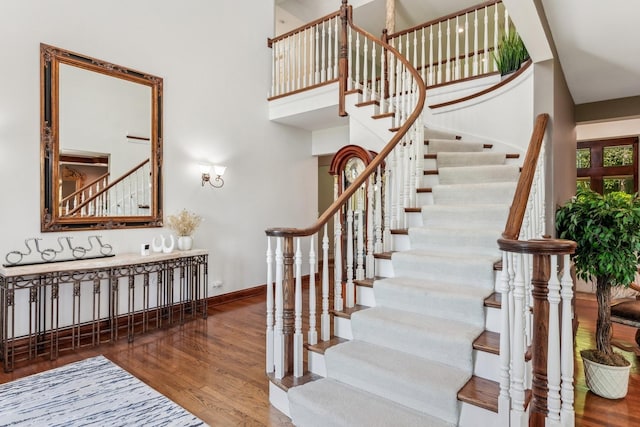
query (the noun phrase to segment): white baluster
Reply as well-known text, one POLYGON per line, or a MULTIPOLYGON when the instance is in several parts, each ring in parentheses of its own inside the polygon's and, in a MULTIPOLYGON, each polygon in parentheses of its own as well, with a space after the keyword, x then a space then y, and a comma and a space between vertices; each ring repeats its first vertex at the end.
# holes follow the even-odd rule
POLYGON ((421 77, 425 83, 426 81, 427 83, 427 77, 426 73, 427 65, 425 62, 426 56, 426 42, 425 29, 423 26, 421 33, 421 68, 422 66, 421 73, 421 77))
POLYGON ((322 243, 323 256, 322 275, 322 303, 321 326, 321 339, 325 341, 329 340, 331 332, 330 329, 329 302, 329 241, 327 224, 325 222, 324 229, 324 233, 322 243))
MULTIPOLYGON (((383 251, 387 252, 392 250, 392 240, 390 231, 391 229, 393 211, 392 204, 391 165, 395 157, 395 153, 393 150, 390 154, 390 159, 384 170, 384 179, 382 182, 383 187, 380 189, 380 193, 384 195, 382 202, 383 204, 383 209, 384 221, 382 233, 383 251)), ((379 252, 377 248, 375 252, 379 252)))
POLYGON ((270 96, 276 96, 278 93, 276 83, 277 85, 277 43, 272 44, 271 54, 272 66, 271 85, 270 96))
POLYGON ((314 43, 315 49, 314 48, 315 55, 315 61, 314 84, 317 84, 321 82, 320 65, 320 28, 316 24, 315 28, 315 45, 314 43))
POLYGON ((500 364, 500 390, 498 402, 499 425, 508 426, 510 413, 510 363, 511 333, 509 313, 509 294, 511 287, 508 270, 509 265, 511 258, 508 253, 503 251, 502 254, 502 270, 500 274, 501 311, 500 348, 499 352, 500 364))
POLYGON ((560 292, 560 283, 558 279, 558 267, 557 256, 551 255, 550 277, 548 283, 548 295, 547 295, 549 306, 548 333, 547 370, 547 384, 548 388, 547 403, 548 412, 547 417, 547 426, 558 426, 560 422, 560 385, 561 381, 560 364, 560 329, 559 314, 560 292))
POLYGON ((266 372, 271 374, 274 370, 274 312, 273 265, 273 255, 271 245, 271 238, 267 236, 267 249, 266 253, 267 273, 267 279, 266 283, 267 287, 266 310, 266 372))
POLYGON ((302 68, 301 70, 302 64, 302 54, 301 56, 302 48, 302 44, 301 33, 297 33, 297 45, 295 53, 296 73, 296 89, 300 89, 302 84, 302 68))
MULTIPOLYGON (((497 49, 499 36, 498 37, 499 27, 499 20, 498 7, 498 3, 496 3, 494 7, 494 48, 497 49)), ((497 71, 497 63, 494 61, 492 61, 494 65, 494 71, 497 71)))
POLYGON ((446 68, 445 81, 447 82, 451 81, 451 37, 450 24, 451 20, 447 20, 446 39, 446 68))
POLYGON ((375 188, 375 174, 373 174, 368 178, 367 191, 367 201, 366 212, 367 220, 366 243, 366 260, 365 277, 370 278, 374 276, 374 256, 375 234, 376 213, 377 206, 375 205, 376 201, 375 188))
POLYGON ((371 91, 370 100, 379 100, 383 97, 378 96, 377 88, 376 73, 376 61, 377 57, 376 48, 376 44, 372 42, 371 53, 371 91))
POLYGON ((309 264, 309 322, 308 343, 312 345, 317 344, 316 311, 316 279, 315 275, 316 267, 315 239, 315 235, 312 235, 310 239, 309 264))
POLYGON ((352 90, 354 88, 353 84, 354 80, 354 71, 353 73, 354 61, 350 58, 353 58, 353 50, 352 43, 353 45, 352 35, 352 31, 351 27, 348 27, 348 39, 347 37, 348 50, 347 57, 351 59, 348 62, 348 73, 349 77, 347 80, 347 86, 348 90, 352 90))
POLYGON ((327 68, 326 65, 326 30, 325 25, 326 21, 322 22, 321 50, 321 71, 320 76, 321 82, 325 82, 327 78, 326 73, 327 68))
POLYGON ((574 389, 573 385, 574 371, 574 354, 573 331, 573 309, 572 305, 573 295, 573 281, 570 271, 570 257, 568 254, 563 256, 563 267, 564 269, 561 281, 562 313, 561 352, 561 415, 560 413, 562 427, 572 427, 575 425, 574 400, 574 389))
POLYGON ((478 20, 478 10, 476 9, 474 13, 474 48, 473 65, 472 76, 475 76, 479 74, 479 46, 478 48, 479 38, 478 33, 479 29, 478 20))
POLYGON ((339 59, 339 41, 340 37, 339 28, 339 20, 337 16, 334 20, 334 59, 334 71, 333 73, 335 79, 339 77, 338 65, 339 59))
MULTIPOLYGON (((327 34, 328 41, 327 56, 328 56, 327 61, 327 80, 330 80, 334 78, 333 73, 333 49, 331 49, 332 45, 331 40, 332 42, 332 28, 331 21, 329 21, 327 27, 328 27, 327 34)), ((336 36, 337 39, 337 33, 336 36)))
POLYGON ((360 37, 359 33, 356 33, 355 47, 356 51, 355 58, 354 57, 355 63, 355 89, 362 89, 361 85, 360 74, 360 37))
POLYGON ((524 335, 525 329, 524 321, 525 311, 525 287, 523 269, 522 254, 515 254, 514 257, 516 273, 515 273, 513 297, 514 311, 512 361, 512 378, 511 393, 512 399, 511 424, 515 426, 522 426, 525 418, 524 410, 525 400, 525 349, 524 335))
POLYGON ((361 187, 356 193, 356 199, 357 205, 354 220, 357 215, 356 244, 356 256, 357 254, 356 263, 357 267, 355 276, 356 280, 363 280, 365 277, 365 270, 364 266, 365 256, 364 235, 365 231, 364 226, 365 221, 364 216, 364 189, 361 187))
POLYGON ((303 57, 302 61, 303 65, 303 73, 302 82, 304 88, 308 87, 308 74, 309 70, 308 63, 308 35, 309 29, 303 31, 303 57))
POLYGON ((353 269, 354 258, 353 235, 354 217, 352 205, 354 200, 350 199, 348 202, 346 224, 347 231, 346 254, 346 270, 345 303, 347 308, 351 308, 355 305, 353 293, 354 286, 353 281, 353 269))
MULTIPOLYGON (((343 310, 344 306, 344 301, 342 295, 342 233, 341 220, 342 208, 335 213, 334 218, 334 310, 339 311, 343 310)), ((337 174, 334 178, 334 200, 338 199, 338 177, 337 174)))
POLYGON ((414 35, 413 42, 413 67, 418 70, 418 66, 417 59, 418 58, 417 51, 418 44, 417 39, 417 31, 414 31, 413 34, 414 35))
POLYGON ((363 94, 363 101, 365 102, 371 100, 371 95, 369 90, 368 71, 368 58, 369 60, 368 52, 368 39, 363 37, 363 55, 364 59, 363 64, 363 88, 362 86, 363 94))
POLYGON ((455 72, 454 74, 456 80, 460 79, 460 66, 459 62, 460 50, 460 46, 459 39, 460 41, 459 26, 459 18, 460 17, 456 16, 455 37, 455 47, 454 68, 455 72))
POLYGON ((433 25, 430 25, 429 30, 429 63, 428 84, 429 86, 434 85, 434 75, 433 70, 434 64, 434 60, 433 37, 433 25))
POLYGON ((464 30, 465 38, 465 45, 464 52, 465 50, 464 69, 464 78, 468 78, 469 76, 469 48, 470 50, 469 43, 469 15, 467 12, 465 15, 465 26, 464 30))
POLYGON ((302 254, 300 246, 300 238, 296 238, 295 267, 295 284, 294 307, 294 338, 293 349, 294 353, 293 357, 294 361, 294 377, 299 377, 303 375, 303 343, 302 320, 302 254))
POLYGON ((504 10, 504 34, 508 34, 509 32, 509 15, 508 11, 505 6, 504 10))
POLYGON ((287 37, 286 42, 287 46, 286 51, 286 92, 289 92, 293 90, 292 65, 291 44, 291 37, 287 37))
POLYGON ((380 57, 380 67, 381 71, 380 88, 380 96, 379 98, 380 102, 380 106, 379 111, 381 115, 387 112, 386 106, 387 102, 385 95, 386 84, 387 84, 386 80, 388 77, 388 69, 385 74, 384 60, 385 62, 385 51, 383 48, 380 57))
MULTIPOLYGON (((485 6, 484 11, 484 52, 483 73, 489 73, 489 62, 491 57, 489 53, 489 39, 488 30, 489 22, 488 7, 485 6)), ((497 46, 493 47, 497 49, 497 46)), ((497 55, 497 50, 496 51, 497 55)))
POLYGON ((283 294, 283 263, 282 238, 276 238, 276 246, 275 257, 276 261, 275 284, 275 321, 274 344, 274 353, 275 375, 278 379, 283 378, 284 374, 284 345, 283 322, 283 307, 284 303, 283 294))
POLYGON ((437 71, 437 84, 443 83, 442 82, 442 35, 441 22, 439 22, 438 25, 438 50, 437 71))

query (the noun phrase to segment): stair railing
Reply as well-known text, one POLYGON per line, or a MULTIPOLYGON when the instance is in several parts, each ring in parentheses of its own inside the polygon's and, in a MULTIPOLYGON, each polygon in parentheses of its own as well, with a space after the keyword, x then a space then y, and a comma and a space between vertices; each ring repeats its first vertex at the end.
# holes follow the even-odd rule
POLYGON ((500 358, 500 391, 498 403, 500 425, 533 426, 574 426, 573 389, 573 280, 569 272, 569 257, 576 247, 575 242, 545 237, 545 158, 543 142, 549 115, 543 114, 537 117, 504 232, 498 243, 502 253, 502 270, 500 278, 501 310, 500 358), (527 412, 527 389, 532 390, 532 400, 527 412))
MULTIPOLYGON (((278 380, 291 373, 295 377, 303 376, 303 346, 304 342, 302 295, 303 271, 309 274, 309 329, 306 334, 308 344, 316 344, 318 339, 325 341, 331 338, 330 292, 329 287, 333 280, 334 292, 333 311, 339 311, 354 304, 353 289, 347 289, 343 299, 342 285, 352 283, 358 270, 358 261, 353 265, 353 254, 358 254, 348 242, 362 242, 362 236, 353 235, 352 223, 355 216, 362 231, 367 221, 375 221, 366 228, 381 236, 383 227, 391 220, 382 216, 390 186, 403 187, 408 183, 408 178, 395 176, 397 170, 382 166, 397 155, 405 165, 409 165, 409 147, 424 145, 413 142, 423 127, 420 117, 425 103, 425 86, 419 74, 397 50, 354 25, 352 19, 352 8, 343 0, 339 14, 341 21, 339 60, 338 68, 342 93, 375 103, 393 103, 394 125, 398 127, 388 143, 336 198, 314 224, 306 228, 272 228, 267 230, 267 264, 266 371, 278 380), (320 273, 321 291, 320 335, 316 326, 316 242, 320 243, 322 264, 320 273), (375 75, 373 69, 381 73, 380 77, 397 87, 396 97, 385 99, 383 88, 368 86, 363 83, 375 75), (334 278, 329 277, 329 232, 327 222, 334 217, 334 278), (341 254, 342 233, 340 215, 347 215, 347 254, 341 254), (373 195, 370 205, 378 210, 374 213, 362 213, 363 194, 373 195), (394 65, 392 73, 382 65, 389 59, 394 65), (308 260, 303 260, 303 246, 308 253, 308 260), (361 58, 363 62, 350 63, 355 58, 361 58), (359 72, 365 73, 367 78, 361 78, 359 72), (347 277, 343 277, 343 265, 346 272, 347 277), (395 154, 398 149, 403 150, 401 154, 395 154)), ((413 153, 413 164, 421 164, 413 153)), ((381 248, 382 241, 372 242, 381 248)))
POLYGON ((146 159, 112 182, 97 188, 94 193, 91 188, 89 193, 64 215, 67 217, 106 216, 143 216, 149 214, 151 193, 150 188, 150 160, 146 159))
POLYGON ((109 173, 105 173, 84 186, 65 197, 61 199, 59 206, 59 216, 64 216, 69 214, 70 210, 81 203, 86 199, 90 197, 94 194, 100 192, 102 187, 103 189, 108 183, 109 173))
POLYGON ((502 2, 493 0, 483 3, 396 33, 384 34, 388 43, 398 49, 421 73, 422 79, 430 86, 490 73, 498 70, 491 53, 498 47, 500 31, 508 32, 511 22, 507 11, 502 2))

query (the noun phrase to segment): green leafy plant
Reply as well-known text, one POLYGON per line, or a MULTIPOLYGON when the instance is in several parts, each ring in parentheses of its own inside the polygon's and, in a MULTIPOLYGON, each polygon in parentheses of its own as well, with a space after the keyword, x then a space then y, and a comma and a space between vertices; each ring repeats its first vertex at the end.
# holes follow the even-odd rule
POLYGON ((529 58, 529 54, 522 40, 513 27, 510 27, 508 32, 503 33, 502 35, 496 52, 492 52, 493 57, 496 62, 497 67, 501 74, 504 75, 510 72, 517 70, 523 62, 529 58))
POLYGON ((167 219, 167 223, 168 227, 172 229, 176 232, 178 236, 191 236, 195 230, 200 224, 202 220, 201 216, 183 209, 181 212, 176 215, 169 215, 167 219))
POLYGON ((622 192, 612 192, 603 196, 589 189, 579 188, 575 197, 556 212, 556 224, 559 237, 576 241, 577 249, 573 257, 578 277, 587 281, 596 280, 596 296, 598 304, 598 316, 596 328, 596 349, 582 351, 582 356, 597 362, 615 366, 626 366, 630 363, 621 355, 613 352, 611 344, 612 328, 610 307, 612 286, 629 286, 634 280, 638 266, 640 247, 640 197, 622 192))

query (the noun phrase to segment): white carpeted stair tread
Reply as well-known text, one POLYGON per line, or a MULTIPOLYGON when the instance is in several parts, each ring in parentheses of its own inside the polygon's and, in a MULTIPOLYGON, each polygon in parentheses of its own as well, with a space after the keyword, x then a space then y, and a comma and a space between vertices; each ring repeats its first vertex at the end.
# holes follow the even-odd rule
POLYGON ((368 392, 393 401, 452 423, 457 423, 459 416, 459 404, 457 400, 457 392, 470 379, 471 373, 437 362, 389 348, 355 339, 329 349, 324 353, 328 377, 351 385, 368 392))
POLYGON ((376 303, 376 307, 384 307, 412 312, 470 324, 481 327, 485 324, 484 299, 492 293, 492 289, 479 288, 458 284, 452 289, 452 285, 439 282, 407 277, 395 277, 376 280, 373 285, 376 303))
POLYGON ((484 149, 484 144, 477 142, 464 142, 456 140, 439 139, 431 138, 429 140, 428 152, 432 154, 434 153, 451 152, 482 152, 484 149))
POLYGON ((500 252, 497 241, 501 236, 503 229, 486 227, 481 228, 469 226, 465 223, 460 223, 460 228, 428 227, 415 227, 409 228, 408 232, 411 249, 439 251, 443 253, 468 254, 479 254, 500 257, 500 252))
POLYGON ((469 227, 484 227, 494 229, 504 229, 509 211, 509 204, 479 204, 475 205, 426 205, 421 208, 423 223, 424 227, 449 227, 453 224, 463 224, 469 227))
POLYGON ((392 263, 395 276, 404 276, 451 284, 464 283, 469 286, 485 289, 493 289, 495 280, 493 268, 494 263, 500 260, 500 257, 481 255, 457 254, 445 254, 441 252, 418 250, 411 250, 392 253, 392 263))
POLYGON ((515 165, 483 165, 481 166, 449 167, 438 167, 438 174, 439 184, 455 184, 476 183, 499 182, 513 182, 517 181, 520 173, 519 166, 515 165))
POLYGON ((291 388, 288 393, 293 424, 299 427, 387 427, 392 426, 415 427, 455 427, 456 423, 447 422, 359 389, 329 378, 311 382, 299 387, 291 388))
POLYGON ((516 186, 516 182, 497 182, 495 183, 467 184, 437 185, 432 190, 434 204, 447 204, 451 205, 468 204, 512 204, 516 186))
POLYGON ((437 153, 437 162, 438 168, 445 167, 471 166, 484 165, 495 165, 504 164, 506 160, 506 153, 486 152, 464 152, 460 153, 450 152, 437 153))

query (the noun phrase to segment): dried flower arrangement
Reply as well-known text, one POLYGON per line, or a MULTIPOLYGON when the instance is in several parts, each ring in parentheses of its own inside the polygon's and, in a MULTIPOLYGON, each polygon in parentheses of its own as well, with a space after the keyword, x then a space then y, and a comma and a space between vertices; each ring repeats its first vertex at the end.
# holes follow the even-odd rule
POLYGON ((202 221, 202 217, 196 214, 183 209, 179 214, 175 215, 169 215, 167 218, 167 223, 168 227, 172 229, 176 232, 178 236, 191 236, 195 230, 200 224, 202 221))

